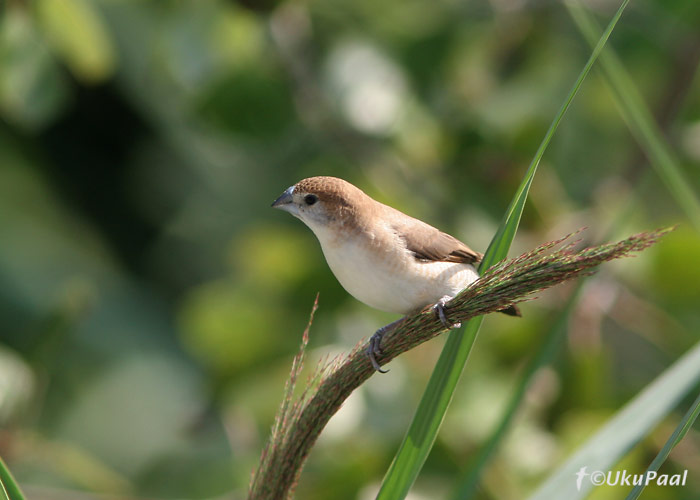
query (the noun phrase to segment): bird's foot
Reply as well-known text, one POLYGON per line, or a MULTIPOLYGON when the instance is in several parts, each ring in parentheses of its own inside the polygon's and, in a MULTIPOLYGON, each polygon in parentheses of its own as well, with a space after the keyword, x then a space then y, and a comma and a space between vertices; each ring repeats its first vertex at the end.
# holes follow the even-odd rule
POLYGON ((377 361, 375 357, 381 355, 382 352, 380 346, 382 336, 384 332, 380 329, 372 335, 369 341, 369 345, 367 351, 368 356, 371 362, 373 367, 377 372, 384 373, 388 372, 390 370, 383 370, 377 361))
POLYGON ((446 295, 439 299, 437 303, 432 308, 435 312, 439 318, 441 322, 446 329, 452 329, 461 327, 461 322, 457 322, 453 323, 446 317, 445 310, 445 306, 453 297, 446 295))
POLYGON ((375 357, 382 355, 381 344, 382 337, 396 326, 403 318, 400 319, 382 327, 375 332, 370 338, 367 350, 367 354, 375 370, 381 373, 386 373, 390 370, 383 370, 375 357))

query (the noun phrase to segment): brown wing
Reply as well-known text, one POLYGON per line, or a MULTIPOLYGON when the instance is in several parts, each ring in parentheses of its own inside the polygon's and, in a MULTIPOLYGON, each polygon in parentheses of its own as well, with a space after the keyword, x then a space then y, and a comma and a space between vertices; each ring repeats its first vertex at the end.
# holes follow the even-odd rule
POLYGON ((476 252, 457 239, 423 222, 404 215, 404 222, 397 221, 393 226, 394 230, 405 243, 408 250, 412 252, 416 259, 424 261, 439 261, 474 264, 480 262, 483 254, 476 252))
MULTIPOLYGON (((417 219, 401 214, 401 217, 394 217, 392 227, 396 233, 405 243, 408 250, 412 252, 416 259, 423 261, 438 261, 477 264, 482 260, 483 254, 476 252, 457 239, 417 219)), ((519 308, 515 305, 510 305, 499 312, 512 316, 520 317, 521 313, 519 308)))

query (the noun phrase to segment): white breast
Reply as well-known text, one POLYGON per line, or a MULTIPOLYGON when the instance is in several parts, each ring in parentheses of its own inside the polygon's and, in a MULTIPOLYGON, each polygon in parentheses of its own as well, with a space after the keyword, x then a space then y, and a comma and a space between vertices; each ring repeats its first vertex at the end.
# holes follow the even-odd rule
POLYGON ((441 262, 421 262, 415 259, 411 253, 407 251, 398 237, 388 245, 386 241, 378 242, 371 236, 354 237, 344 238, 341 242, 335 237, 314 230, 320 242, 329 267, 343 287, 358 300, 377 309, 403 314, 416 310, 436 302, 445 295, 453 296, 479 277, 475 268, 468 264, 441 262))

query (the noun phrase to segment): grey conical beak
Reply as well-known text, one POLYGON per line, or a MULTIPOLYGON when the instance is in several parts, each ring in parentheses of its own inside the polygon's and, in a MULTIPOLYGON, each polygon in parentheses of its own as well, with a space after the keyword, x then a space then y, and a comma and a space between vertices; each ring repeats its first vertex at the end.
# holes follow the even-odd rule
POLYGON ((271 206, 275 208, 284 208, 285 205, 289 205, 293 202, 293 198, 292 194, 295 186, 291 186, 286 190, 273 202, 271 206))

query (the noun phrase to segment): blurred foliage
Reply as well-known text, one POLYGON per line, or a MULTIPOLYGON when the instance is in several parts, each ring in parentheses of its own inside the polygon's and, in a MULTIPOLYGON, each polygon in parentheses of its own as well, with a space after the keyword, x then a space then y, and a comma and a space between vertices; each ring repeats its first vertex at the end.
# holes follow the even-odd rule
MULTIPOLYGON (((321 305, 310 336, 314 359, 339 352, 394 318, 353 301, 334 280, 311 233, 297 221, 268 207, 284 188, 309 175, 343 176, 377 198, 447 230, 483 252, 549 122, 590 50, 559 2, 491 0, 464 2, 333 0, 322 2, 64 0, 4 1, 0 13, 0 451, 30 498, 59 498, 69 492, 175 498, 242 497, 283 392, 283 384, 317 290, 321 305)), ((579 443, 693 343, 700 328, 699 237, 639 151, 601 78, 589 77, 557 135, 534 184, 513 254, 586 225, 594 240, 627 205, 634 207, 622 234, 679 222, 680 228, 640 258, 608 266, 587 284, 570 322, 567 345, 552 367, 540 372, 509 435, 483 477, 479 498, 515 498, 531 490, 579 443)), ((394 362, 390 375, 373 378, 335 417, 312 454, 298 489, 297 498, 371 499, 409 421, 443 341, 437 339, 394 362)), ((693 0, 646 0, 632 3, 610 41, 660 123, 696 193, 700 191, 700 3, 693 0)), ((570 290, 564 286, 523 307, 523 319, 489 318, 435 448, 411 498, 442 498, 490 431, 526 360, 570 290)), ((686 499, 700 496, 700 437, 695 430, 672 454, 666 472, 690 471, 687 488, 649 489, 643 498, 686 499)), ((676 414, 626 457, 620 468, 642 472, 673 430, 676 414)), ((589 3, 600 20, 609 18, 617 3, 606 0, 589 3)), ((619 488, 597 490, 593 498, 620 498, 619 488)))

